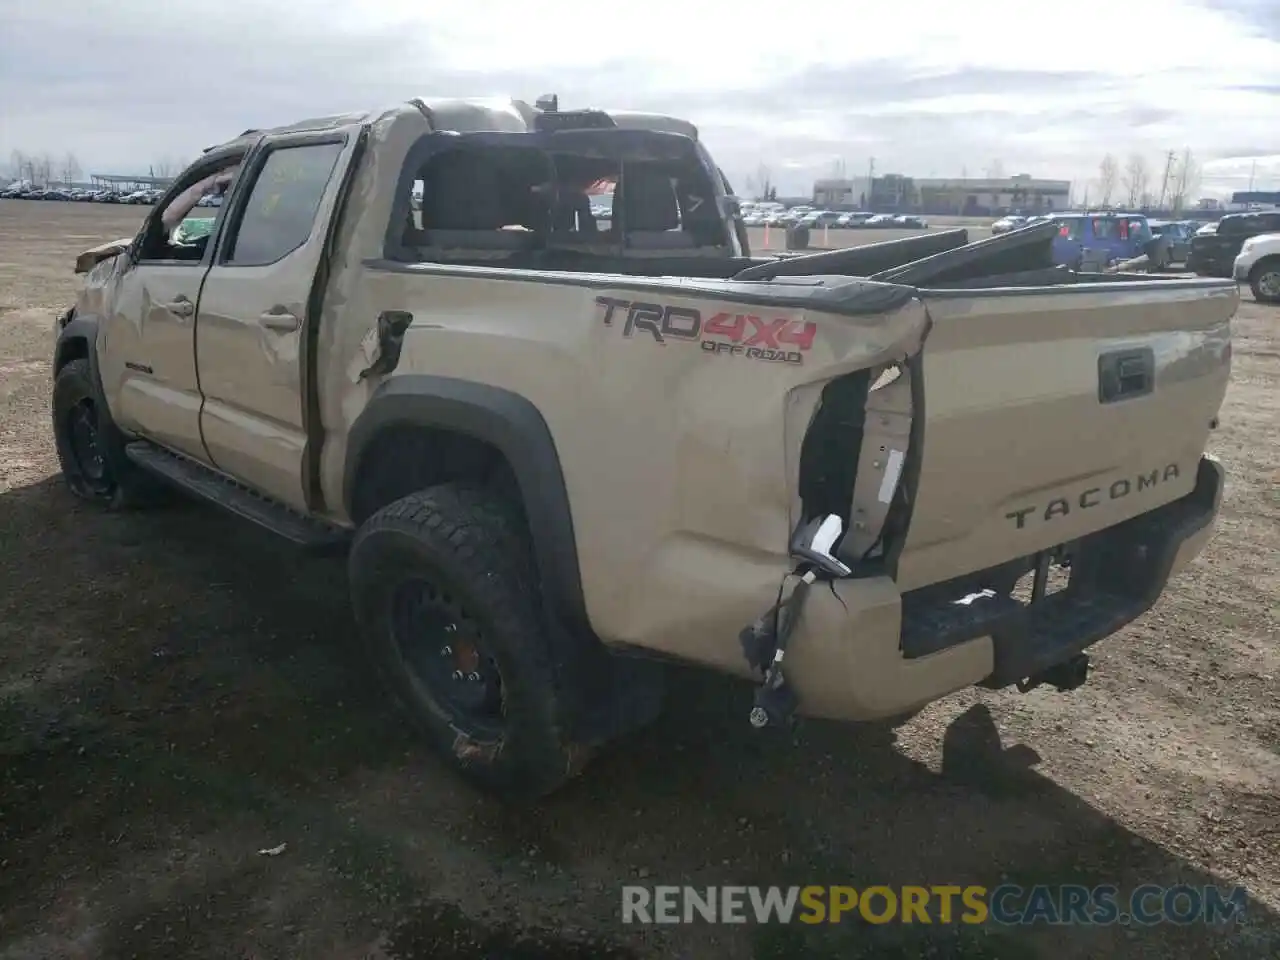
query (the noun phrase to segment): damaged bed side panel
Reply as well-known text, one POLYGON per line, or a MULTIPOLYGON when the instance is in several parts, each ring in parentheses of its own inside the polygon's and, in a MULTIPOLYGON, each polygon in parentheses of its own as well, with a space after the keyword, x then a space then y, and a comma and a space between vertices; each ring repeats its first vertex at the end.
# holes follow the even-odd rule
MULTIPOLYGON (((495 271, 366 263, 363 281, 349 285, 348 315, 374 318, 389 309, 413 314, 394 377, 437 377, 496 384, 530 402, 547 423, 567 489, 582 589, 591 628, 607 644, 637 646, 742 673, 747 671, 734 637, 708 644, 729 623, 747 623, 774 599, 781 578, 790 570, 789 539, 802 510, 798 483, 802 444, 827 383, 857 371, 877 371, 919 351, 928 316, 910 290, 834 277, 821 282, 749 283, 495 271)), ((358 379, 365 328, 334 328, 347 342, 332 345, 324 396, 345 399, 330 406, 328 430, 344 433, 340 418, 358 416, 379 383, 358 379)))

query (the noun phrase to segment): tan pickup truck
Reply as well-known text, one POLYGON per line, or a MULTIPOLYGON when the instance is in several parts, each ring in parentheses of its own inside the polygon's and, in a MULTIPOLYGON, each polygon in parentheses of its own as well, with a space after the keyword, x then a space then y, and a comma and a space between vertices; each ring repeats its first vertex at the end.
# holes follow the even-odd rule
POLYGON ((148 504, 162 486, 182 488, 308 547, 346 550, 362 648, 410 717, 460 770, 508 795, 544 794, 577 771, 597 746, 656 715, 665 659, 701 664, 757 681, 743 719, 769 728, 798 714, 852 720, 893 717, 970 685, 1075 688, 1087 677, 1086 648, 1140 616, 1208 539, 1223 489, 1223 470, 1203 453, 1228 382, 1237 287, 1229 280, 1076 274, 1051 264, 1052 223, 969 244, 962 230, 787 258, 751 256, 733 192, 689 123, 655 115, 559 110, 555 102, 415 101, 386 110, 251 132, 208 151, 179 177, 133 238, 89 250, 76 265, 87 277, 77 304, 58 319, 52 405, 57 449, 70 491, 108 507, 148 504), (167 231, 184 191, 225 171, 234 174, 210 234, 192 240, 167 231))

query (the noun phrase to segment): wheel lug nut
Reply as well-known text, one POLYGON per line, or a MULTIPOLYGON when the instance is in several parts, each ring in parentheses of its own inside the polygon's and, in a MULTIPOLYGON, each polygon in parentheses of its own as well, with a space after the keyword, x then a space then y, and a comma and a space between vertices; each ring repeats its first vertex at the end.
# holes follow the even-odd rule
POLYGON ((463 672, 459 670, 455 670, 452 675, 452 679, 456 681, 461 681, 464 677, 463 672))
POLYGON ((452 656, 453 652, 452 647, 448 645, 445 645, 441 647, 439 652, 442 657, 447 657, 452 656))
POLYGON ((468 679, 473 682, 477 682, 481 679, 478 672, 473 672, 468 675, 468 679))

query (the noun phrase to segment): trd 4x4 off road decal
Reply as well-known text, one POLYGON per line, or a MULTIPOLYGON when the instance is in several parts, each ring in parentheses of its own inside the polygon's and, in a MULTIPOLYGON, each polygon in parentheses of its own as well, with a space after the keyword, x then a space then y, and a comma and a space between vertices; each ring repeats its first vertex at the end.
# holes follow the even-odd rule
POLYGON ((603 310, 603 324, 611 328, 619 311, 625 311, 623 337, 632 338, 638 330, 649 334, 662 345, 670 338, 680 341, 699 341, 704 352, 737 356, 769 362, 802 363, 804 353, 811 349, 817 328, 814 322, 801 322, 784 318, 767 319, 745 314, 718 313, 704 320, 700 311, 695 309, 597 296, 596 301, 603 310))

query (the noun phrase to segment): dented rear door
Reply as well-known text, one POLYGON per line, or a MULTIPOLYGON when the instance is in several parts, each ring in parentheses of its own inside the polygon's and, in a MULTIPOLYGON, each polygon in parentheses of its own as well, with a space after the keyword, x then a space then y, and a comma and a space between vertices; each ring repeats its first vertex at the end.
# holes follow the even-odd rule
POLYGON ((909 590, 1059 545, 1150 510, 1192 491, 1198 463, 1225 393, 1230 367, 1230 320, 1239 301, 1235 286, 1210 279, 1084 284, 1067 287, 920 292, 931 320, 921 356, 923 420, 917 439, 913 504, 895 575, 900 589, 909 590))

